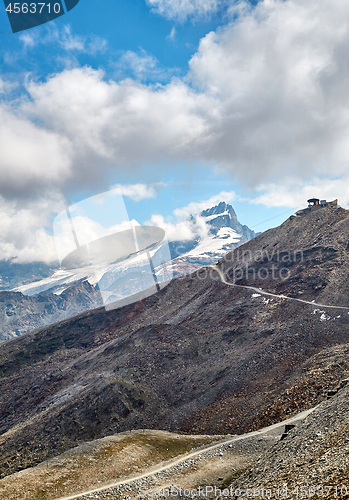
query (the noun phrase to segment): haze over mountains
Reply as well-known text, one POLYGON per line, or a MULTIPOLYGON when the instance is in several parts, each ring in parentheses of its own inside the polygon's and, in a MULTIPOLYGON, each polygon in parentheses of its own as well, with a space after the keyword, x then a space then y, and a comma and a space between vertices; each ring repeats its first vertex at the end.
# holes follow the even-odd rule
MULTIPOLYGON (((73 315, 104 305, 97 284, 110 278, 102 272, 97 275, 92 271, 89 275, 63 271, 42 263, 26 264, 16 264, 3 261, 0 271, 2 278, 2 288, 13 290, 6 293, 0 291, 0 316, 2 320, 0 326, 0 340, 5 340, 70 317, 73 315)), ((197 238, 189 241, 176 241, 170 242, 171 255, 173 259, 168 265, 168 271, 175 276, 186 274, 206 265, 215 263, 229 251, 254 237, 255 233, 239 222, 232 206, 223 202, 199 214, 201 222, 207 226, 207 237, 202 239, 197 238)), ((140 278, 147 276, 148 264, 146 259, 133 266, 128 261, 113 267, 111 288, 116 291, 116 297, 120 299, 138 291, 140 278)))
POLYGON ((300 212, 278 227, 265 232, 222 258, 215 268, 203 268, 193 274, 176 279, 158 293, 142 301, 108 312, 101 308, 11 340, 2 345, 0 350, 1 468, 3 476, 41 461, 48 455, 53 456, 81 442, 130 429, 147 428, 211 434, 240 433, 259 428, 314 406, 326 398, 328 388, 346 375, 349 366, 345 355, 336 363, 337 350, 348 344, 347 331, 349 320, 348 244, 349 238, 349 212, 340 208, 323 207, 316 210, 300 212), (231 285, 221 282, 220 272, 231 285), (262 295, 264 290, 280 296, 262 295))

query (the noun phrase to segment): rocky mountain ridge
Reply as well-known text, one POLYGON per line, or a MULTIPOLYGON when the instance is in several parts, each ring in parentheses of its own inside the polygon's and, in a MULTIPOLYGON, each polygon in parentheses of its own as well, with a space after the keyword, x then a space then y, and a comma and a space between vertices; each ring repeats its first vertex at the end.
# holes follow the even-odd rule
POLYGON ((219 229, 223 228, 228 227, 232 229, 242 236, 243 243, 244 243, 254 238, 256 234, 253 230, 249 229, 248 226, 241 224, 238 219, 235 211, 232 206, 224 202, 220 202, 218 205, 206 210, 203 210, 199 215, 204 218, 211 229, 212 234, 216 234, 219 229))
POLYGON ((102 305, 102 301, 99 291, 87 281, 85 280, 70 287, 61 294, 57 295, 50 293, 42 293, 38 295, 30 296, 26 296, 20 292, 0 291, 0 341, 8 340, 41 327, 49 325, 73 316, 83 311, 95 308, 102 305))

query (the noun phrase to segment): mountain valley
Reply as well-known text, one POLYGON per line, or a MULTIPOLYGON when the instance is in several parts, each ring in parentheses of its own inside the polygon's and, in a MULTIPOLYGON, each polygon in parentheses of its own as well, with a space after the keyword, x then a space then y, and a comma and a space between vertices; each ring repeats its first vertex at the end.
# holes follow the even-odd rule
POLYGON ((101 307, 3 343, 0 350, 1 472, 3 477, 57 455, 83 442, 134 429, 156 429, 193 434, 241 434, 278 422, 320 403, 327 397, 327 390, 346 377, 349 370, 347 336, 349 306, 347 272, 348 263, 349 213, 343 209, 322 208, 314 211, 304 211, 284 222, 280 227, 269 230, 226 255, 216 266, 200 269, 196 273, 175 279, 159 292, 139 302, 107 312, 101 307), (220 272, 231 285, 221 282, 220 272), (274 292, 278 297, 267 296, 265 292, 274 292))

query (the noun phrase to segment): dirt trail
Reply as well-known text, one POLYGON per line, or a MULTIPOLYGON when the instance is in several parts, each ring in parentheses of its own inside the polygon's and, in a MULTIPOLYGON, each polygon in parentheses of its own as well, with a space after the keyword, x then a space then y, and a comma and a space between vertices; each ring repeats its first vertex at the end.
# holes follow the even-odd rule
POLYGON ((129 485, 137 481, 151 477, 158 473, 166 471, 175 467, 182 463, 209 452, 215 451, 224 445, 224 446, 253 437, 260 436, 281 428, 287 424, 291 424, 296 422, 305 418, 317 408, 315 406, 314 408, 304 411, 287 420, 272 425, 259 430, 250 432, 242 435, 237 435, 221 441, 217 444, 207 446, 196 451, 183 455, 160 466, 156 466, 141 474, 131 476, 131 477, 114 482, 95 489, 91 489, 69 496, 62 497, 56 500, 70 500, 79 499, 86 495, 102 492, 111 488, 123 485, 129 485))
POLYGON ((345 306, 340 306, 320 304, 315 302, 307 301, 301 299, 290 297, 283 295, 279 295, 264 291, 262 289, 251 286, 245 285, 239 285, 234 283, 230 283, 226 281, 222 272, 218 267, 214 266, 208 266, 216 271, 219 275, 222 282, 223 283, 229 286, 248 289, 257 293, 261 295, 264 295, 276 298, 283 299, 300 302, 314 306, 325 308, 340 309, 349 311, 349 307, 345 306))

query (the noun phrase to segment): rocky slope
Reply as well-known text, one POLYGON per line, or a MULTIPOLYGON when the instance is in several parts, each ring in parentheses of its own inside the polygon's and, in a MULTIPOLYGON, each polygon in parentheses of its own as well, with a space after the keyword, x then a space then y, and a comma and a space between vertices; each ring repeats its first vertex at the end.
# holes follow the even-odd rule
MULTIPOLYGON (((234 492, 243 485, 256 491, 262 489, 271 491, 267 498, 281 498, 278 489, 282 489, 290 497, 302 496, 307 497, 348 498, 349 490, 349 440, 348 436, 349 422, 349 393, 348 380, 344 380, 340 385, 338 380, 336 385, 338 392, 320 405, 313 413, 288 432, 286 438, 279 442, 259 457, 255 463, 242 473, 237 475, 230 484, 234 492)), ((342 354, 347 356, 348 345, 342 354)), ((339 363, 341 358, 336 358, 339 363)))
POLYGON ((217 270, 211 268, 174 280, 160 292, 142 301, 107 313, 101 308, 4 343, 0 348, 0 463, 2 476, 42 461, 47 456, 53 456, 84 441, 131 429, 148 428, 208 434, 243 433, 281 420, 324 401, 329 384, 344 377, 348 370, 347 358, 343 356, 340 363, 331 360, 338 348, 345 349, 349 319, 349 299, 347 278, 349 229, 349 212, 343 209, 321 208, 289 219, 282 225, 255 238, 222 259, 217 266, 229 282, 233 282, 241 268, 246 270, 237 281, 293 297, 307 299, 307 303, 280 297, 271 297, 240 286, 229 286, 221 282, 217 270), (332 307, 312 305, 312 300, 332 307), (279 274, 285 267, 289 272, 279 274))
POLYGON ((349 224, 348 211, 340 208, 319 208, 311 210, 305 209, 292 216, 279 227, 268 230, 244 246, 233 251, 222 260, 220 266, 227 280, 242 285, 252 284, 278 294, 284 293, 288 296, 307 300, 345 306, 349 305, 349 277, 347 271, 347 267, 349 263, 349 224))

